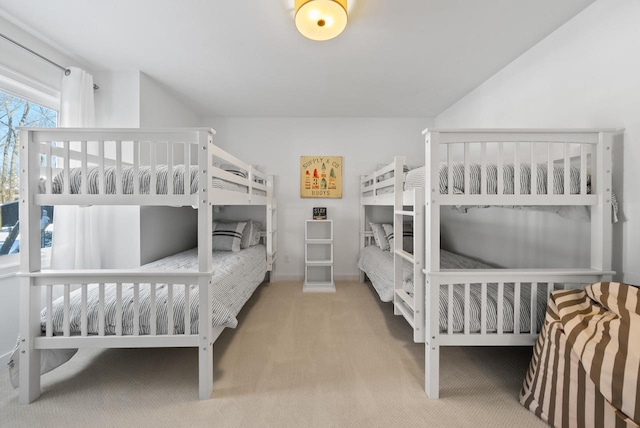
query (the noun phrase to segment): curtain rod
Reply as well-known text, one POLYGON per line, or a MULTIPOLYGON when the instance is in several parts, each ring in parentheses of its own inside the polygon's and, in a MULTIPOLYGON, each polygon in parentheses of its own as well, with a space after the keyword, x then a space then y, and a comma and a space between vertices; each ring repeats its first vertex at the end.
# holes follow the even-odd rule
MULTIPOLYGON (((62 70, 67 77, 71 72, 71 70, 67 68, 62 66, 46 57, 25 46, 2 33, 0 33, 0 37, 39 58, 58 68, 62 70)), ((99 86, 94 83, 93 86, 94 90, 98 90, 99 86)))

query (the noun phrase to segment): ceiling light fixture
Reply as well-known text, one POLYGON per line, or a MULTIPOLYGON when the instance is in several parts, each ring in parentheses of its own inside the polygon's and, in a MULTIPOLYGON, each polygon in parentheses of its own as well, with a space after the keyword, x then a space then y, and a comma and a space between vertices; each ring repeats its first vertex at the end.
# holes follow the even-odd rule
POLYGON ((332 39, 342 33, 346 26, 348 18, 347 7, 347 0, 295 0, 295 24, 299 32, 304 36, 312 40, 319 41, 324 41, 332 39))

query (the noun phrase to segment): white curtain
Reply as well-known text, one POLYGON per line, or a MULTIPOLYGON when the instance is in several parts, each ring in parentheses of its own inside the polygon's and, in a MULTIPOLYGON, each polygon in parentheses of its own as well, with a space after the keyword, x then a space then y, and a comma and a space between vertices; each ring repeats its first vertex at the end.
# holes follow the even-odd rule
MULTIPOLYGON (((101 269, 101 256, 99 240, 100 211, 98 207, 57 206, 54 210, 54 229, 51 256, 51 268, 58 269, 101 269)), ((81 69, 69 66, 70 74, 63 76, 62 81, 61 100, 59 122, 59 127, 94 127, 95 117, 93 80, 92 75, 81 69)))

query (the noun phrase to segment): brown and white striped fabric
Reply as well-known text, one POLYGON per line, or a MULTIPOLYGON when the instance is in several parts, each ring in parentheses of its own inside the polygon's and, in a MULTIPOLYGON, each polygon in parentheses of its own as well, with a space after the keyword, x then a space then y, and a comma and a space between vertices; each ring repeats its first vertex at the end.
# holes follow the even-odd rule
POLYGON ((590 285, 584 290, 564 290, 551 293, 544 325, 534 349, 534 354, 520 394, 520 403, 551 425, 557 427, 638 427, 640 423, 640 341, 640 290, 635 287, 618 283, 603 282, 590 285))

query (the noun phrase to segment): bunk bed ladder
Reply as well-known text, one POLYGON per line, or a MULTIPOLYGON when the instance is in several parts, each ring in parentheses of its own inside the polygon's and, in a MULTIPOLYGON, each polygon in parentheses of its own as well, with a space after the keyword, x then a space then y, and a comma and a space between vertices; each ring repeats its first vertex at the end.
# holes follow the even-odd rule
POLYGON ((403 187, 403 177, 404 157, 395 157, 394 228, 393 234, 394 238, 392 251, 394 255, 394 314, 403 316, 413 329, 413 338, 415 343, 421 343, 425 341, 424 304, 424 276, 422 272, 422 264, 424 248, 424 235, 423 231, 424 223, 423 213, 424 209, 424 193, 421 188, 410 191, 406 201, 403 187), (403 267, 405 260, 412 264, 414 286, 413 295, 409 294, 403 287, 403 267), (413 233, 413 253, 405 251, 403 244, 405 234, 413 233), (405 230, 404 223, 405 217, 412 217, 412 232, 405 230), (412 208, 405 210, 405 203, 412 208))

